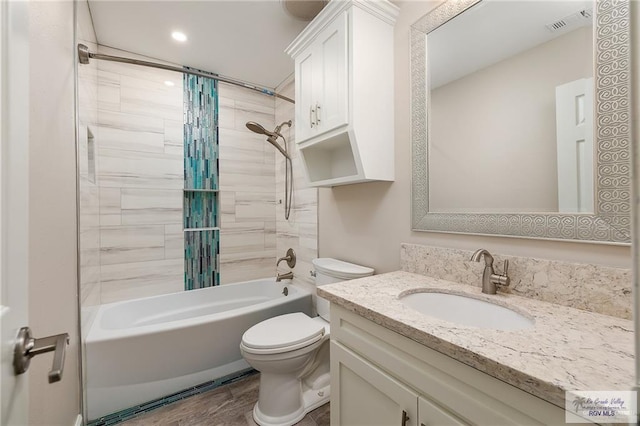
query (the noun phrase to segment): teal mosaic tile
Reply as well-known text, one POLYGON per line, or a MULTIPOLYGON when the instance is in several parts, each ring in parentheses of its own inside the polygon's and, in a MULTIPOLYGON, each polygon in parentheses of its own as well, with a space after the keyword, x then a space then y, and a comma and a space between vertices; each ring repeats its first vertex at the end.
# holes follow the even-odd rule
POLYGON ((220 281, 218 264, 219 242, 219 230, 213 230, 189 231, 187 229, 184 234, 185 236, 185 265, 184 269, 185 277, 185 290, 190 290, 209 287, 218 285, 220 281))
POLYGON ((218 114, 218 103, 217 80, 185 74, 183 78, 184 86, 184 193, 183 203, 185 236, 185 290, 190 290, 218 285, 220 281, 218 266, 219 242, 219 235, 217 231, 206 230, 190 231, 190 229, 211 228, 218 227, 217 193, 213 191, 218 189, 219 171, 218 114))
POLYGON ((184 83, 184 167, 185 189, 217 189, 219 173, 218 115, 218 102, 217 81, 213 79, 184 74, 184 83))
POLYGON ((218 192, 184 192, 183 216, 185 229, 200 228, 210 228, 218 226, 218 208, 217 204, 218 196, 218 192))

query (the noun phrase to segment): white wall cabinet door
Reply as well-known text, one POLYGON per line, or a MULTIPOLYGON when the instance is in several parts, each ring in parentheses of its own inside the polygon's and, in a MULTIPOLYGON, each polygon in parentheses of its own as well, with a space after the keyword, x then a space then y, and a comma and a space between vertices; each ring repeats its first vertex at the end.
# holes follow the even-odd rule
POLYGON ((299 143, 314 136, 315 132, 313 127, 314 119, 315 95, 314 84, 316 78, 314 64, 318 62, 318 56, 315 52, 313 44, 295 59, 296 91, 295 117, 296 141, 299 143))
POLYGON ((347 40, 347 12, 343 12, 322 31, 318 35, 314 42, 296 58, 296 143, 302 143, 317 135, 348 123, 348 96, 347 87, 348 81, 347 40))
POLYGON ((332 340, 330 357, 331 361, 332 386, 331 403, 331 424, 335 426, 365 426, 417 426, 417 394, 396 380, 332 340))
POLYGON ((332 130, 348 123, 348 96, 347 87, 348 81, 347 40, 347 12, 343 12, 320 34, 316 43, 321 60, 318 64, 319 68, 315 110, 316 130, 318 134, 332 130))

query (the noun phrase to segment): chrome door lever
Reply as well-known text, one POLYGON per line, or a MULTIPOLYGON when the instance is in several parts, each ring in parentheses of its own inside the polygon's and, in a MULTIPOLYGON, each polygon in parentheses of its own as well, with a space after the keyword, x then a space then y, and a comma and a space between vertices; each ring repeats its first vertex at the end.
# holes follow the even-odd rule
POLYGON ((29 368, 31 357, 45 353, 55 351, 52 368, 48 375, 48 380, 50 384, 61 380, 64 366, 66 346, 69 342, 69 334, 65 333, 41 338, 33 338, 29 327, 23 327, 19 331, 14 349, 14 361, 13 359, 14 372, 16 375, 23 374, 29 368))

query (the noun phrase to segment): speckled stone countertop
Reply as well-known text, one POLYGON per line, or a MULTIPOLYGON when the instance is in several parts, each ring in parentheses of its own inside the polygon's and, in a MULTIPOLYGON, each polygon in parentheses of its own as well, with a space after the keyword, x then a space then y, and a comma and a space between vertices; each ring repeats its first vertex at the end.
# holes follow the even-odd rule
POLYGON ((633 384, 634 364, 633 321, 603 315, 509 294, 484 295, 480 288, 406 272, 400 271, 319 287, 318 295, 387 328, 556 405, 564 407, 565 390, 630 390, 633 384), (483 329, 459 325, 422 314, 406 306, 400 301, 399 296, 423 290, 466 295, 511 308, 535 320, 534 328, 514 331, 483 329))

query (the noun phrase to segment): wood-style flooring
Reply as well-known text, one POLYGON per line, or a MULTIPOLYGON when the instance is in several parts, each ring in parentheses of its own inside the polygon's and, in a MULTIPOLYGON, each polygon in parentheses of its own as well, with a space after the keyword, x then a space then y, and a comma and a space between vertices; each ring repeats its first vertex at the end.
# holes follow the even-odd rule
MULTIPOLYGON (((252 417, 253 406, 258 400, 259 374, 255 374, 241 380, 163 407, 122 423, 120 425, 133 426, 257 426, 252 417)), ((305 415, 304 419, 297 424, 301 426, 330 426, 329 416, 330 410, 328 403, 305 415)))

